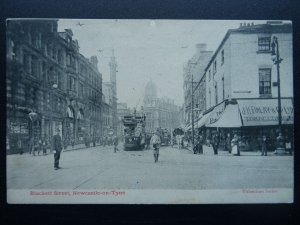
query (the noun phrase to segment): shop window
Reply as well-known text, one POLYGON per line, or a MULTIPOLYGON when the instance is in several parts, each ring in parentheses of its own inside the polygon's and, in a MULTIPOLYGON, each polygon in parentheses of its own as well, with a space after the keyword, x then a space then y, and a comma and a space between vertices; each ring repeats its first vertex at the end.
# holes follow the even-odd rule
POLYGON ((271 95, 271 69, 269 68, 262 68, 264 69, 259 69, 259 94, 263 96, 266 95, 271 95))
POLYGON ((262 52, 266 51, 270 51, 270 47, 271 37, 259 37, 258 40, 258 51, 262 51, 262 52))

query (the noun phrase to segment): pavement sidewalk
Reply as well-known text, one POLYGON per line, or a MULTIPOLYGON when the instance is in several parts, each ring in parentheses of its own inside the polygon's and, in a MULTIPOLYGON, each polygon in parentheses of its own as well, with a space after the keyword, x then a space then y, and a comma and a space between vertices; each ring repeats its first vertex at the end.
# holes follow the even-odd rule
MULTIPOLYGON (((212 146, 203 145, 203 154, 208 155, 213 155, 214 153, 212 146)), ((261 152, 259 151, 241 151, 241 155, 254 156, 260 156, 261 154, 261 152)), ((218 154, 221 155, 232 155, 227 152, 229 151, 219 150, 218 150, 218 154)), ((192 152, 193 152, 191 146, 187 146, 186 149, 187 149, 192 152)), ((268 155, 274 155, 274 152, 268 152, 268 155)))
MULTIPOLYGON (((63 149, 63 152, 72 151, 84 149, 87 149, 94 148, 92 143, 90 146, 91 147, 86 147, 85 144, 79 144, 75 145, 73 146, 75 147, 69 146, 67 148, 63 149)), ((48 148, 47 150, 47 154, 51 154, 52 153, 48 148)), ((26 152, 21 155, 30 155, 29 152, 26 152)), ((18 155, 20 154, 8 154, 10 155, 6 155, 9 156, 18 155)), ((102 146, 103 145, 97 144, 96 143, 96 147, 102 146)), ((41 150, 40 153, 41 156, 43 154, 41 150)), ((36 154, 37 156, 37 151, 36 154)))

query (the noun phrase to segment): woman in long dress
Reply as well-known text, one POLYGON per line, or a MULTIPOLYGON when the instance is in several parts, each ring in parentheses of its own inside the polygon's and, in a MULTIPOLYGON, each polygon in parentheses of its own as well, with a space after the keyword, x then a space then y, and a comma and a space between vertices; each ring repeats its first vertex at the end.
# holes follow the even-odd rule
POLYGON ((231 142, 231 145, 232 149, 231 153, 236 156, 240 156, 239 143, 239 139, 237 134, 235 134, 231 142))

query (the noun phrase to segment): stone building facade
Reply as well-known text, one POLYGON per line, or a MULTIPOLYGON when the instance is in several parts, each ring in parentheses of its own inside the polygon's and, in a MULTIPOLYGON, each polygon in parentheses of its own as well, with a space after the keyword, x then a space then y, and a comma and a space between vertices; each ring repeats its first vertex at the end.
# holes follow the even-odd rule
POLYGON ((207 51, 207 47, 204 43, 196 45, 196 51, 192 58, 188 62, 184 67, 183 77, 184 81, 183 85, 184 95, 184 107, 183 111, 184 121, 184 126, 187 127, 191 125, 192 119, 192 86, 193 84, 194 96, 194 103, 193 107, 195 111, 194 116, 194 120, 198 120, 198 115, 206 110, 206 87, 205 82, 199 82, 206 79, 203 75, 205 68, 211 58, 213 51, 207 51))
POLYGON ((7 21, 7 69, 6 77, 7 95, 7 151, 13 153, 18 148, 16 143, 20 143, 21 147, 24 151, 28 150, 30 140, 38 141, 38 139, 43 138, 50 140, 56 129, 59 128, 65 145, 69 144, 73 138, 77 144, 82 141, 84 135, 100 135, 101 119, 102 76, 97 67, 97 59, 95 56, 88 59, 79 53, 79 45, 77 41, 72 38, 73 34, 71 30, 67 29, 63 32, 57 32, 58 20, 48 20, 11 20, 7 21), (33 121, 29 117, 30 112, 36 113, 36 117, 33 121))
POLYGON ((155 84, 153 81, 149 81, 145 88, 145 93, 143 103, 143 110, 146 117, 146 132, 150 132, 154 131, 158 128, 167 128, 168 130, 172 130, 180 126, 180 108, 174 104, 174 100, 166 97, 160 98, 157 95, 157 89, 155 84))

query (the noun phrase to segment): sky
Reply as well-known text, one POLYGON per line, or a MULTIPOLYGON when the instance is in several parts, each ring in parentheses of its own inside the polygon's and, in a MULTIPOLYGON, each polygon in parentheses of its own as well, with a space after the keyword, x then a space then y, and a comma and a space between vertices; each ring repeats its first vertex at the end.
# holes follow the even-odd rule
POLYGON ((99 60, 98 67, 103 77, 103 81, 109 81, 109 62, 113 48, 116 59, 118 65, 117 70, 117 94, 118 102, 125 102, 130 107, 135 107, 139 108, 142 104, 146 83, 151 80, 156 83, 158 92, 158 97, 162 97, 166 96, 174 100, 179 107, 183 104, 183 66, 195 53, 197 43, 207 43, 207 50, 215 51, 228 30, 238 28, 241 22, 254 22, 255 25, 263 22, 257 21, 203 20, 110 20, 60 19, 59 22, 58 30, 71 29, 74 35, 73 38, 78 40, 80 48, 80 53, 89 58, 95 54, 99 60), (79 26, 79 22, 84 25, 79 26))

